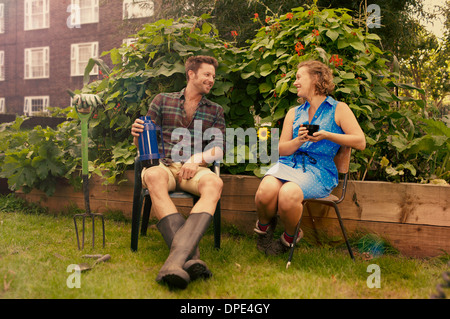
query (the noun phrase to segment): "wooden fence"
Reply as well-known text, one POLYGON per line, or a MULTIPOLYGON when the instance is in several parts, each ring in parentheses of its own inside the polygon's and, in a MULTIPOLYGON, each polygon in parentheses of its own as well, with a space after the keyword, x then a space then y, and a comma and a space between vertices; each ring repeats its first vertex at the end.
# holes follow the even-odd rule
MULTIPOLYGON (((376 234, 386 239, 404 255, 416 257, 431 257, 450 252, 450 211, 449 213, 450 186, 415 184, 399 184, 384 182, 371 182, 349 181, 346 198, 340 205, 342 218, 349 233, 356 231, 362 231, 376 234)), ((221 199, 222 221, 233 225, 243 232, 251 233, 257 219, 254 198, 260 179, 249 176, 222 175, 224 187, 221 199)), ((134 177, 133 172, 127 172, 125 177, 128 181, 112 186, 104 186, 96 175, 90 180, 90 204, 93 211, 104 213, 108 211, 121 211, 127 217, 131 217, 134 177)), ((58 186, 55 195, 49 198, 43 193, 35 190, 28 194, 18 193, 27 200, 38 203, 52 211, 63 211, 75 206, 84 209, 84 200, 81 191, 75 192, 73 187, 63 182, 58 186)), ((325 207, 311 206, 311 213, 315 221, 315 229, 327 231, 332 234, 340 234, 340 229, 332 209, 325 207)), ((175 200, 181 213, 188 213, 191 205, 190 201, 175 200)), ((307 232, 313 229, 311 220, 306 212, 303 221, 307 232)))

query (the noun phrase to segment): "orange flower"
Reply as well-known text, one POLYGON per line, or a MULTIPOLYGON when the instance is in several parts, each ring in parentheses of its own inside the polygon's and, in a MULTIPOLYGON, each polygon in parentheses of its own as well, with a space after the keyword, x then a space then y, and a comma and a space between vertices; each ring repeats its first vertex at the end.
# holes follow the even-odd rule
POLYGON ((267 23, 272 19, 270 17, 266 17, 265 22, 267 23))
POLYGON ((254 18, 257 19, 259 18, 259 14, 258 13, 254 13, 254 18))
POLYGON ((342 66, 343 64, 343 59, 341 58, 336 54, 334 56, 333 54, 329 62, 334 64, 336 66, 334 67, 342 66))
POLYGON ((302 43, 301 42, 297 42, 295 46, 295 50, 299 56, 303 54, 304 53, 300 51, 304 50, 304 47, 302 43))
POLYGON ((238 36, 238 35, 237 31, 231 31, 231 35, 234 37, 238 36))
POLYGON ((292 19, 293 17, 293 13, 287 13, 286 16, 287 19, 292 19))
POLYGON ((319 36, 319 31, 315 29, 312 31, 313 36, 319 36))

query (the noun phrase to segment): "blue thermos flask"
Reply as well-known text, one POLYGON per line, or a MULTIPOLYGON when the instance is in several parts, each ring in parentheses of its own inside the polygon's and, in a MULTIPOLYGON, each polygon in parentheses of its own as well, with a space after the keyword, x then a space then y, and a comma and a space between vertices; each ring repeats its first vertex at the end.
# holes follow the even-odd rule
POLYGON ((154 123, 149 116, 144 116, 139 118, 144 121, 144 131, 140 134, 139 139, 139 158, 141 162, 144 167, 149 167, 159 165, 159 159, 164 157, 164 148, 162 128, 154 123), (159 143, 161 143, 162 149, 162 154, 159 153, 159 143), (158 142, 158 132, 160 133, 160 137, 158 142))

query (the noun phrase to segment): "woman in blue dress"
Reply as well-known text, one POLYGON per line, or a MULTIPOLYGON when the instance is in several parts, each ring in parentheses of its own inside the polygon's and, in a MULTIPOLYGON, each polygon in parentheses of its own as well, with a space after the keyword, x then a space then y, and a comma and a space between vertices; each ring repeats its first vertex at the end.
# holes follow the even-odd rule
MULTIPOLYGON (((334 100, 330 95, 334 89, 332 71, 324 64, 318 61, 306 61, 299 64, 294 85, 297 89, 297 95, 306 101, 303 105, 292 108, 286 115, 279 143, 279 161, 269 169, 259 186, 255 198, 258 217, 255 230, 258 235, 257 248, 267 254, 276 255, 287 251, 293 240, 296 226, 301 217, 303 209, 303 199, 327 197, 338 183, 338 173, 333 159, 341 145, 361 150, 365 149, 365 136, 353 113, 347 104, 334 100), (278 240, 273 241, 273 235, 277 220, 277 213, 285 227, 285 231, 278 240), (304 124, 316 124, 320 126, 319 131, 309 135, 304 124)), ((298 240, 303 236, 300 232, 298 240)))

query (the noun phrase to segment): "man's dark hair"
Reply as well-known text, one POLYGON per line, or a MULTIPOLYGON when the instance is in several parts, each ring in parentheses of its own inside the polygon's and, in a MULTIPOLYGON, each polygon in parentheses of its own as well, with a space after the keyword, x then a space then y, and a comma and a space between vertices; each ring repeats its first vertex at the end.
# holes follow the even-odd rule
POLYGON ((208 56, 201 55, 197 56, 192 56, 188 58, 185 64, 185 68, 187 80, 189 81, 189 77, 188 72, 191 70, 195 72, 193 73, 197 73, 198 69, 200 68, 201 64, 206 63, 214 66, 216 70, 218 66, 218 62, 214 57, 208 56))

